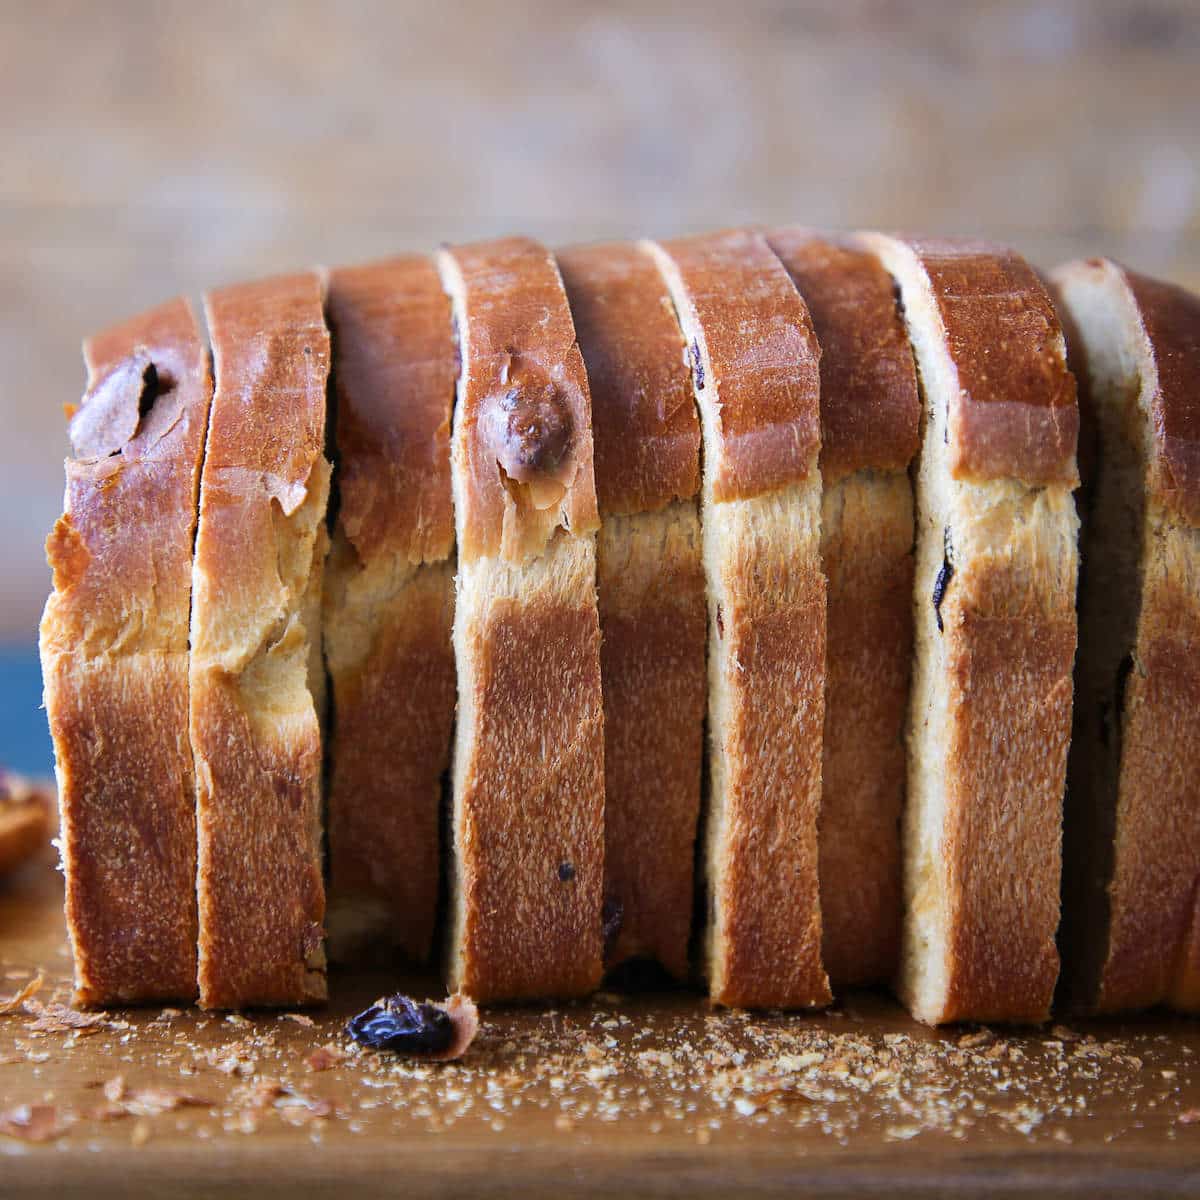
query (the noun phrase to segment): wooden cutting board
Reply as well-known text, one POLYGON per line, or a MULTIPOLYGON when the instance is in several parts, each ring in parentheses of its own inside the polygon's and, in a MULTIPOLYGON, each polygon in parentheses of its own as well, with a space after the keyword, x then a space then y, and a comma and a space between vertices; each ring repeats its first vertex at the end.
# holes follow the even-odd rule
POLYGON ((915 1025, 884 996, 858 993, 826 1014, 784 1017, 711 1012, 693 993, 602 995, 583 1005, 491 1010, 464 1061, 436 1066, 363 1051, 343 1057, 345 1019, 383 991, 429 992, 432 979, 336 974, 333 1006, 321 1013, 222 1015, 155 1009, 98 1014, 91 1026, 71 1029, 53 1003, 67 1000, 69 971, 57 874, 47 860, 0 884, 0 999, 8 998, 42 973, 45 982, 26 1006, 0 1019, 0 1135, 0 1195, 81 1194, 105 1198, 148 1187, 182 1197, 219 1194, 292 1197, 344 1193, 456 1196, 814 1195, 1176 1195, 1200 1190, 1200 1024, 1161 1016, 1119 1023, 1073 1023, 1015 1035, 975 1029, 934 1032, 915 1025))

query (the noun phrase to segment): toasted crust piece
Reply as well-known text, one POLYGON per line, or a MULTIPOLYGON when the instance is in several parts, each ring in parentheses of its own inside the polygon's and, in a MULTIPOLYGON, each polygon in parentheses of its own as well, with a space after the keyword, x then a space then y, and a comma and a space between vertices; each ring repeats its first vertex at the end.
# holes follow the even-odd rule
POLYGON ((694 847, 699 809, 706 693, 706 605, 698 508, 700 432, 683 341, 668 292, 654 263, 634 244, 609 244, 571 248, 557 254, 590 384, 595 448, 595 475, 602 520, 597 559, 605 731, 605 964, 610 968, 632 957, 654 957, 678 978, 686 977, 693 901, 694 847))
POLYGON ((908 466, 918 447, 920 400, 911 348, 895 304, 891 278, 873 255, 802 229, 773 230, 768 237, 808 305, 821 350, 822 565, 827 581, 827 642, 819 865, 824 963, 834 988, 891 979, 898 962, 902 906, 900 824, 906 771, 903 731, 908 699, 912 642, 913 502, 908 466))
POLYGON ((646 245, 668 284, 688 344, 704 440, 702 530, 709 603, 709 811, 706 818, 708 917, 706 956, 710 995, 716 1003, 750 1007, 802 1007, 825 1003, 831 998, 822 961, 817 862, 825 651, 825 584, 820 565, 819 352, 807 310, 784 268, 759 233, 735 231, 646 245))
POLYGON ((458 678, 458 720, 455 734, 453 908, 450 956, 452 986, 479 1001, 580 995, 600 980, 604 802, 603 723, 595 578, 596 507, 588 385, 557 267, 545 248, 525 238, 442 250, 438 262, 459 331, 461 364, 451 446, 458 553, 454 638, 458 678))
POLYGON ((322 283, 316 274, 303 274, 221 289, 205 297, 216 368, 216 386, 202 479, 193 578, 191 685, 191 735, 197 779, 200 1004, 208 1008, 301 1004, 326 998, 320 836, 321 732, 316 704, 320 628, 313 625, 327 543, 324 522, 331 470, 323 455, 329 342, 322 315, 322 283))
POLYGON ((55 583, 41 623, 41 658, 61 803, 67 922, 75 960, 75 1001, 87 1005, 192 998, 196 989, 195 811, 192 756, 188 743, 188 627, 197 488, 212 389, 206 352, 192 309, 180 298, 85 342, 89 389, 71 421, 72 458, 67 460, 65 510, 46 543, 55 583))
POLYGON ((1184 1011, 1200 1011, 1200 817, 1194 772, 1200 757, 1200 510, 1196 503, 1196 469, 1200 427, 1200 298, 1100 258, 1064 265, 1052 277, 1071 337, 1071 356, 1083 388, 1084 436, 1097 444, 1096 468, 1085 480, 1080 652, 1065 834, 1063 950, 1065 998, 1077 1008, 1105 1013, 1163 1003, 1184 1011))
POLYGON ((1058 922, 1062 801, 1070 726, 1078 524, 1070 491, 1075 477, 1073 384, 1057 319, 1039 280, 1009 251, 973 244, 927 243, 869 234, 861 239, 896 279, 920 374, 925 409, 917 488, 917 535, 914 607, 916 642, 908 738, 908 788, 904 835, 906 908, 898 992, 915 1016, 930 1023, 970 1020, 1032 1022, 1046 1018, 1059 967, 1054 938, 1058 922))
POLYGON ((335 704, 327 811, 330 861, 330 939, 333 956, 353 958, 380 947, 398 947, 410 958, 425 960, 431 949, 439 886, 439 807, 442 774, 448 767, 456 695, 452 640, 454 531, 450 471, 450 426, 457 370, 449 304, 431 259, 411 255, 369 266, 336 270, 329 276, 326 306, 333 337, 340 506, 325 581, 322 624, 335 704))
POLYGON ((38 787, 30 781, 0 769, 0 876, 12 871, 49 845, 50 837, 55 825, 55 797, 52 787, 38 787))

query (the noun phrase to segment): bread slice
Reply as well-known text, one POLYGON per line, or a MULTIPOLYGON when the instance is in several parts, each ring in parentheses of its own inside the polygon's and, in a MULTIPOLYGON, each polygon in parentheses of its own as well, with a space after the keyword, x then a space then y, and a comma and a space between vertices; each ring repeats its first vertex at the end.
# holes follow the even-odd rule
POLYGON ((330 865, 329 946, 334 957, 360 958, 369 950, 398 948, 411 959, 426 960, 430 954, 438 900, 440 779, 448 767, 456 696, 452 640, 454 535, 449 445, 457 367, 450 308, 431 258, 408 256, 368 266, 335 270, 329 275, 326 305, 333 341, 339 503, 324 587, 324 639, 334 698, 327 811, 330 865))
POLYGON ((634 244, 610 244, 570 248, 557 255, 589 379, 595 451, 595 480, 601 518, 597 558, 605 737, 605 964, 610 968, 635 957, 654 958, 679 979, 686 977, 693 902, 693 862, 700 798, 706 699, 706 605, 698 507, 700 432, 682 338, 668 292, 653 262, 634 244))
POLYGON ((1064 265, 1052 277, 1068 327, 1072 364, 1079 374, 1084 418, 1083 444, 1099 453, 1084 457, 1083 571, 1080 592, 1080 650, 1065 832, 1063 950, 1065 996, 1077 1007, 1105 1012, 1164 1004, 1186 1012, 1200 1011, 1200 812, 1194 774, 1200 759, 1200 298, 1100 258, 1064 265))
POLYGON ((576 996, 592 989, 600 979, 604 809, 603 721, 595 573, 595 532, 598 526, 588 384, 559 273, 549 252, 532 240, 516 238, 442 250, 438 257, 443 283, 453 303, 462 363, 451 441, 458 556, 454 641, 458 676, 458 714, 453 765, 451 986, 480 1001, 576 996))
POLYGON ((709 908, 705 947, 710 996, 719 1004, 749 1007, 801 1007, 824 1004, 831 998, 821 956, 817 828, 820 799, 825 647, 825 584, 820 563, 819 352, 807 310, 786 271, 759 233, 734 231, 647 245, 670 290, 690 352, 703 438, 702 534, 709 604, 709 797, 705 838, 709 908))
POLYGON ((0 769, 0 877, 18 868, 39 852, 48 848, 55 824, 56 798, 52 788, 39 785, 14 773, 0 769))
POLYGON ((911 659, 914 520, 912 486, 907 472, 918 446, 920 402, 912 352, 894 298, 891 278, 872 254, 795 227, 767 234, 808 306, 821 349, 821 559, 827 582, 825 707, 819 852, 822 958, 833 988, 891 980, 898 963, 902 907, 900 832, 906 769, 903 733, 907 709, 911 659))
POLYGON ((61 851, 66 883, 66 919, 74 957, 76 1003, 95 1005, 192 998, 196 991, 196 837, 192 755, 188 741, 188 628, 198 481, 212 391, 206 348, 191 307, 179 298, 86 341, 87 392, 71 419, 64 510, 46 544, 55 583, 41 622, 40 645, 47 714, 54 745, 61 806, 61 851))
POLYGON ((302 1004, 326 998, 320 818, 322 739, 316 701, 321 692, 319 609, 330 469, 323 455, 329 342, 322 314, 322 283, 308 272, 214 291, 205 300, 215 362, 216 384, 202 477, 193 580, 190 730, 197 775, 199 946, 199 1001, 204 1008, 302 1004))
POLYGON ((1076 484, 1077 403, 1059 324, 1046 291, 1028 265, 1010 250, 981 243, 909 240, 875 234, 862 239, 895 278, 920 375, 924 412, 916 495, 915 655, 908 741, 908 788, 904 835, 906 908, 898 992, 917 1019, 933 1024, 960 1020, 1034 1022, 1046 1018, 1059 968, 1054 935, 1058 924, 1062 804, 1071 716, 1078 526, 1071 492, 1076 484))

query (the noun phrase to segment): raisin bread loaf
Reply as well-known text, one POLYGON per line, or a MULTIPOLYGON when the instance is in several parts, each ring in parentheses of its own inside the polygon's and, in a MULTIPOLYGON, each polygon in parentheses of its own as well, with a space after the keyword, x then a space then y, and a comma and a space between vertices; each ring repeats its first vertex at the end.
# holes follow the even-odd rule
POLYGON ((917 452, 920 404, 912 352, 894 301, 891 277, 871 254, 801 229, 782 229, 767 235, 808 305, 821 350, 821 558, 827 583, 825 708, 819 850, 823 961, 833 987, 889 981, 898 963, 902 902, 900 831, 906 768, 903 733, 907 708, 912 644, 913 496, 907 467, 917 452))
POLYGON ((455 672, 452 643, 454 529, 449 457, 450 425, 457 372, 450 308, 431 258, 410 256, 363 267, 335 270, 329 276, 326 306, 333 339, 339 506, 325 578, 323 613, 325 647, 334 697, 327 810, 330 869, 329 943, 334 957, 359 958, 369 950, 397 947, 411 959, 426 960, 431 950, 439 887, 439 809, 442 775, 448 769, 455 700, 455 672))
POLYGON ((759 233, 734 231, 647 245, 669 288, 688 344, 703 438, 702 535, 709 604, 709 804, 705 829, 708 909, 705 950, 710 995, 716 1003, 749 1007, 802 1007, 823 1004, 831 998, 821 956, 817 830, 820 805, 825 643, 825 584, 820 562, 819 351, 807 310, 786 271, 759 233))
POLYGON ((444 285, 453 302, 462 362, 451 444, 458 556, 454 640, 458 677, 458 713, 453 761, 453 843, 450 960, 451 987, 481 1001, 581 995, 600 980, 604 802, 603 719, 595 574, 595 533, 599 523, 594 481, 590 404, 586 375, 558 270, 547 250, 529 239, 515 238, 443 250, 437 257, 444 285))
POLYGON ((65 510, 46 543, 55 583, 41 623, 40 646, 48 718, 56 755, 68 931, 74 956, 76 1003, 94 1005, 192 998, 196 993, 196 835, 192 753, 188 742, 188 628, 198 481, 212 391, 206 348, 189 304, 177 299, 86 341, 88 390, 71 419, 65 510))
POLYGON ((199 996, 201 1006, 292 1005, 325 999, 320 798, 322 738, 319 716, 323 684, 319 616, 330 469, 323 455, 329 342, 322 312, 322 283, 316 274, 302 274, 217 290, 205 298, 217 378, 202 476, 193 573, 194 598, 191 628, 191 739, 196 761, 198 838, 199 996))
POLYGON ((699 808, 706 695, 706 603, 698 508, 700 431, 680 329, 668 293, 653 262, 634 244, 573 247, 557 255, 587 371, 592 404, 596 488, 601 518, 597 562, 605 734, 605 964, 611 968, 633 957, 653 957, 679 979, 686 977, 693 896, 693 859, 699 808))
POLYGON ((872 233, 861 240, 894 276, 917 361, 924 404, 916 500, 915 654, 908 740, 908 788, 904 838, 906 908, 898 991, 916 1018, 932 1024, 961 1020, 1035 1022, 1047 1017, 1058 971, 1055 932, 1058 925, 1062 805, 1071 717, 1078 526, 1073 501, 1078 410, 1060 327, 1047 293, 1030 267, 1013 252, 986 244, 901 239, 872 233))
POLYGON ((1068 326, 1071 360, 1080 380, 1084 444, 1094 453, 1083 457, 1083 569, 1080 591, 1080 647, 1064 845, 1063 992, 1075 1007, 1104 1012, 1163 1004, 1188 1012, 1200 1011, 1200 792, 1195 773, 1200 757, 1200 298, 1102 259, 1067 263, 1052 278, 1068 326))

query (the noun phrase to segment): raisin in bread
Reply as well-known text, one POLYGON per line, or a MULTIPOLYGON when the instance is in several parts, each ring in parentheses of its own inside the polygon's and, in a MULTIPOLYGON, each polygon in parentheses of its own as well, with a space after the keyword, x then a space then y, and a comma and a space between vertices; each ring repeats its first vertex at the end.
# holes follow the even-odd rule
POLYGON ((86 341, 88 391, 71 418, 65 508, 46 544, 55 584, 41 623, 40 642, 46 708, 56 756, 68 932, 74 956, 76 1003, 94 1005, 192 998, 197 992, 196 836, 193 762, 188 737, 188 629, 198 481, 212 390, 207 351, 188 302, 177 299, 86 341))
POLYGON ((595 533, 599 523, 594 482, 590 403, 585 371, 557 266, 545 248, 528 239, 515 238, 442 250, 437 261, 453 304, 462 361, 451 444, 458 555, 454 639, 458 678, 458 713, 453 761, 453 834, 450 963, 451 986, 480 1001, 581 995, 600 980, 604 802, 603 719, 595 574, 595 533))
POLYGON ((709 605, 709 800, 705 832, 708 905, 705 954, 710 995, 716 1003, 750 1007, 804 1007, 827 1003, 831 995, 822 962, 817 839, 821 784, 825 635, 825 583, 820 564, 819 352, 807 310, 788 274, 760 233, 733 231, 646 245, 664 275, 688 345, 703 437, 702 536, 709 605))
POLYGON ((1046 291, 1030 267, 1014 252, 985 244, 904 239, 874 234, 860 239, 894 276, 917 361, 924 405, 916 497, 915 653, 908 739, 908 789, 904 836, 906 908, 898 991, 916 1018, 932 1024, 961 1020, 1035 1022, 1047 1017, 1059 966, 1054 937, 1058 925, 1062 806, 1071 717, 1078 526, 1073 501, 1078 410, 1060 326, 1046 291))
POLYGON ((327 810, 330 869, 329 930, 332 956, 353 959, 393 946, 417 961, 430 955, 439 890, 439 809, 442 775, 448 769, 455 700, 455 672, 452 643, 454 526, 450 476, 450 426, 457 371, 450 308, 431 258, 408 256, 368 266, 335 270, 329 276, 326 306, 333 342, 339 504, 324 584, 324 643, 334 695, 327 810))
POLYGON ((891 980, 898 962, 902 903, 900 828, 906 769, 903 733, 907 709, 912 645, 913 495, 907 468, 917 451, 920 403, 912 352, 894 301, 891 278, 872 254, 802 229, 780 229, 767 235, 807 304, 821 349, 821 558, 827 582, 825 708, 819 850, 823 959, 833 988, 891 980))
POLYGON ((1200 756, 1200 298, 1100 258, 1061 266, 1051 277, 1069 332, 1071 361, 1080 379, 1084 446, 1083 551, 1080 603, 1080 647, 1064 848, 1063 992, 1074 1007, 1103 1012, 1165 1004, 1183 1011, 1200 1011, 1200 799, 1194 771, 1200 756))
POLYGON ((693 897, 694 850, 700 799, 706 695, 706 603, 698 508, 700 433, 681 333, 668 292, 653 262, 634 244, 571 247, 558 254, 591 393, 596 488, 602 524, 596 541, 605 733, 605 964, 611 968, 630 958, 652 957, 679 979, 686 977, 693 897))
POLYGON ((323 941, 324 895, 321 858, 322 668, 319 615, 330 470, 324 454, 329 341, 322 313, 322 282, 316 274, 301 274, 217 290, 205 298, 217 377, 202 477, 193 578, 190 734, 196 762, 198 839, 199 1001, 205 1008, 301 1004, 325 1000, 326 989, 323 941))

